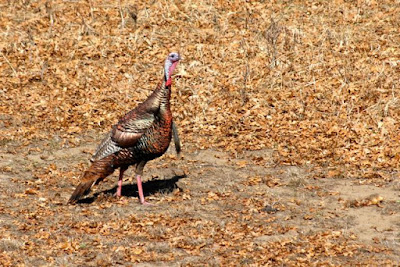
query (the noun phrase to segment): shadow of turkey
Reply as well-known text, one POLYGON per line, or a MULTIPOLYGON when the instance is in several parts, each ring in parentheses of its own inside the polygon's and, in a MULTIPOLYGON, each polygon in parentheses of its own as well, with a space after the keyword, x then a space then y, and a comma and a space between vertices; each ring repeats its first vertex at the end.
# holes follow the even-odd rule
MULTIPOLYGON (((158 193, 168 194, 173 192, 173 190, 179 188, 177 183, 180 179, 188 177, 184 174, 182 175, 175 175, 169 179, 159 180, 154 180, 148 181, 143 183, 143 188, 146 196, 152 195, 158 193)), ((80 200, 76 204, 90 204, 94 202, 101 196, 114 195, 118 186, 116 186, 110 189, 95 193, 91 196, 80 200)), ((139 196, 136 183, 134 184, 127 184, 122 186, 122 196, 127 197, 131 197, 138 198, 139 196)))

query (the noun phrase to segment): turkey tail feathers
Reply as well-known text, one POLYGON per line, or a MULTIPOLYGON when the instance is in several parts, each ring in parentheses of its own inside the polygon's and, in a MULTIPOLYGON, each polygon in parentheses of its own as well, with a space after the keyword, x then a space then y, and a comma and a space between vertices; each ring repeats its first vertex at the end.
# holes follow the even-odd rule
POLYGON ((114 169, 112 165, 112 157, 110 156, 92 163, 88 170, 86 170, 81 180, 81 183, 77 187, 69 199, 68 203, 72 204, 77 202, 80 198, 89 193, 92 186, 105 178, 109 175, 113 173, 114 169))
POLYGON ((70 198, 68 202, 69 204, 73 204, 77 202, 82 196, 87 195, 90 191, 91 188, 95 182, 90 181, 88 182, 82 182, 78 185, 73 193, 70 198))
POLYGON ((177 128, 174 122, 172 122, 172 130, 173 136, 175 147, 175 148, 178 155, 181 151, 181 146, 180 139, 179 137, 177 128))

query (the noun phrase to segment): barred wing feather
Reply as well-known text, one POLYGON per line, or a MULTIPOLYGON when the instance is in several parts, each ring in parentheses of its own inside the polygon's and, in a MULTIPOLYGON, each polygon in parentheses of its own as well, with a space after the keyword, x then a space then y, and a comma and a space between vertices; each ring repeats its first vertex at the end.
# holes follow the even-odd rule
POLYGON ((92 157, 90 161, 93 162, 104 158, 121 150, 121 146, 120 148, 111 138, 111 132, 108 132, 105 137, 97 148, 96 151, 92 157))

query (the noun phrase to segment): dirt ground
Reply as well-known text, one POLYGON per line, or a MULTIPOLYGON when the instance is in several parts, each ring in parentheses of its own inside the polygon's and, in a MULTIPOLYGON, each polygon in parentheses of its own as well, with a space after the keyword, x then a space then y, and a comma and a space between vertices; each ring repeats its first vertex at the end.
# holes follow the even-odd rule
POLYGON ((0 0, 0 266, 350 266, 399 266, 400 258, 400 76, 399 1, 386 0, 332 1, 250 1, 194 0, 154 1, 132 0, 0 0), (182 155, 177 156, 172 146, 166 155, 149 163, 144 170, 144 190, 153 206, 140 206, 133 171, 128 169, 121 199, 115 199, 118 171, 98 186, 76 206, 66 204, 102 135, 127 112, 145 99, 162 79, 164 58, 172 51, 178 51, 183 57, 174 73, 171 96, 171 108, 183 145, 182 155))
POLYGON ((123 197, 118 199, 113 196, 116 190, 118 172, 109 177, 106 181, 96 186, 89 196, 76 205, 66 205, 67 201, 98 140, 88 137, 75 147, 59 146, 38 142, 27 152, 20 149, 17 143, 2 145, 0 154, 1 162, 0 241, 1 263, 6 266, 26 265, 31 266, 51 265, 56 266, 98 266, 102 265, 171 266, 272 265, 346 265, 383 264, 396 265, 400 260, 400 217, 400 184, 388 183, 377 186, 344 177, 340 178, 320 179, 314 178, 312 167, 278 166, 274 163, 272 149, 246 152, 233 156, 227 153, 210 150, 196 150, 187 146, 181 155, 177 156, 172 145, 166 155, 149 163, 145 168, 144 189, 151 206, 139 205, 132 169, 128 171, 123 187, 123 197))

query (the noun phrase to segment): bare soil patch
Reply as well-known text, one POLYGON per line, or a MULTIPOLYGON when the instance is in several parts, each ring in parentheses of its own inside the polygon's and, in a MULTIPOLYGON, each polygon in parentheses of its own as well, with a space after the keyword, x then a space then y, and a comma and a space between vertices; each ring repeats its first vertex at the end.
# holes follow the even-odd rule
MULTIPOLYGON (((142 262, 145 266, 164 264, 175 266, 181 265, 270 264, 330 264, 337 265, 381 263, 394 264, 399 261, 400 222, 400 191, 391 183, 377 186, 360 184, 356 179, 326 179, 314 178, 310 167, 259 165, 252 163, 252 157, 264 157, 266 162, 272 162, 272 150, 244 152, 235 157, 227 153, 210 150, 190 150, 179 157, 174 154, 173 145, 164 157, 149 163, 145 171, 144 189, 148 199, 154 206, 143 206, 138 203, 137 188, 131 172, 127 174, 123 187, 123 198, 114 198, 118 178, 116 173, 94 188, 93 192, 77 205, 65 205, 78 180, 78 177, 95 147, 92 143, 83 142, 80 146, 71 148, 43 149, 39 152, 10 153, 15 147, 5 146, 1 153, 3 173, 0 180, 1 200, 0 210, 2 265, 18 265, 129 265, 142 262)), ((42 143, 38 143, 37 147, 47 147, 42 143)))

